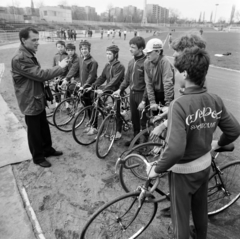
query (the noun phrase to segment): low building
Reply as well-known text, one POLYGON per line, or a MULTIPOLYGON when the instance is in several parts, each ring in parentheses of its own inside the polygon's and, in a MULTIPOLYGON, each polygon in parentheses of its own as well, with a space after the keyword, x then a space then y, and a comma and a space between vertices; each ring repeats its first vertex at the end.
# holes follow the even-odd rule
POLYGON ((46 21, 53 22, 65 22, 72 23, 72 13, 70 9, 67 9, 59 7, 43 6, 45 7, 40 7, 39 11, 40 15, 40 19, 45 19, 46 21))

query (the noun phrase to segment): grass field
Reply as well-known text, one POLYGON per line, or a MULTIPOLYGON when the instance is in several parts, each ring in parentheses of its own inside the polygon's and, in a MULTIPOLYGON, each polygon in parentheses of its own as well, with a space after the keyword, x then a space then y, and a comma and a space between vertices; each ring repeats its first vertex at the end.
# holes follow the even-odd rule
MULTIPOLYGON (((211 64, 216 66, 233 69, 238 70, 240 70, 240 33, 228 32, 218 32, 214 31, 216 32, 204 32, 202 36, 206 41, 207 43, 207 51, 209 52, 211 59, 211 64), (219 57, 213 56, 216 54, 220 54, 227 53, 228 51, 232 54, 228 56, 219 57)), ((169 48, 167 41, 164 47, 164 53, 169 56, 172 56, 173 52, 173 50, 169 48)), ((162 40, 166 39, 168 33, 160 33, 159 38, 162 40)), ((173 39, 185 33, 183 32, 178 32, 178 31, 173 33, 173 39)))

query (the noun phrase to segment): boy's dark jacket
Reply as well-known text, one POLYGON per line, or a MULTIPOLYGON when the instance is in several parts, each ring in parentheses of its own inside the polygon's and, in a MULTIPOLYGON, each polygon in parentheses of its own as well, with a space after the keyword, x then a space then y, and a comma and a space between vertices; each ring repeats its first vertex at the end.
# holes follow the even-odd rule
POLYGON ((73 76, 77 82, 78 80, 79 82, 78 74, 79 76, 79 58, 77 54, 75 53, 71 58, 70 62, 69 62, 65 73, 67 82, 68 81, 70 81, 73 76))
POLYGON ((90 86, 95 82, 97 78, 97 74, 98 64, 90 54, 87 58, 80 57, 79 62, 79 76, 82 87, 87 86, 85 87, 90 86))
POLYGON ((134 58, 130 60, 128 66, 126 74, 124 80, 120 86, 120 90, 123 91, 129 86, 130 86, 130 90, 133 90, 139 92, 144 92, 146 88, 146 86, 144 78, 144 63, 146 59, 146 57, 144 54, 140 59, 136 60, 134 58))
POLYGON ((234 116, 228 112, 221 98, 214 94, 208 93, 206 89, 198 86, 194 86, 192 87, 186 88, 182 96, 173 101, 170 105, 168 115, 168 127, 166 139, 166 147, 156 167, 155 172, 159 173, 167 170, 175 164, 182 164, 187 163, 199 158, 207 153, 211 151, 211 143, 213 139, 213 134, 218 125, 222 132, 219 142, 219 146, 224 146, 236 140, 240 134, 240 126, 234 116))
POLYGON ((117 60, 114 61, 106 64, 101 75, 92 86, 94 87, 98 87, 104 83, 105 81, 107 82, 103 89, 103 91, 110 91, 112 92, 118 90, 120 85, 122 82, 124 78, 124 74, 125 70, 124 66, 117 60))

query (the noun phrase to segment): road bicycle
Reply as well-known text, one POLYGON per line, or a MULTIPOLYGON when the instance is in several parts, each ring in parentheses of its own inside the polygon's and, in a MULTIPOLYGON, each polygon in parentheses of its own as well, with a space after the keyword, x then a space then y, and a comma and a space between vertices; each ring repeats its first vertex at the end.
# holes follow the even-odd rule
MULTIPOLYGON (((99 208, 91 217, 83 228, 80 237, 81 239, 96 238, 100 239, 111 238, 125 239, 146 238, 150 236, 141 234, 149 227, 155 216, 159 205, 166 201, 170 201, 170 194, 160 189, 159 185, 168 173, 164 173, 153 179, 149 179, 147 176, 146 180, 141 182, 141 186, 138 185, 135 190, 115 199, 99 208), (155 196, 155 191, 158 190, 159 197, 155 196)), ((240 176, 239 172, 240 166, 240 161, 229 162, 221 168, 216 165, 215 160, 221 152, 233 151, 234 147, 232 143, 213 152, 212 161, 212 169, 213 171, 209 179, 208 200, 209 209, 208 214, 209 216, 214 215, 224 210, 237 201, 240 196, 240 191, 239 182, 240 176)), ((145 165, 145 168, 150 164, 144 156, 134 153, 130 153, 125 157, 118 160, 116 164, 116 168, 119 165, 129 171, 133 168, 139 167, 139 165, 145 165), (132 165, 127 161, 131 160, 136 162, 132 165)), ((120 173, 120 179, 122 176, 120 173)))
POLYGON ((75 117, 80 111, 84 106, 84 102, 83 99, 85 91, 81 86, 80 88, 80 83, 76 83, 78 84, 71 84, 67 86, 68 89, 72 89, 73 90, 69 90, 70 95, 69 93, 68 98, 67 98, 61 101, 56 108, 53 115, 53 122, 57 129, 64 132, 68 132, 72 131, 72 127, 73 121, 75 117))
POLYGON ((107 116, 103 121, 99 129, 96 141, 96 153, 99 158, 105 158, 109 153, 113 145, 117 131, 117 125, 118 123, 122 125, 122 129, 123 131, 127 131, 132 128, 132 126, 130 114, 130 110, 129 95, 125 95, 123 96, 114 96, 114 104, 112 108, 107 116), (116 106, 119 105, 119 107, 116 106))
POLYGON ((67 89, 61 88, 61 86, 62 78, 56 78, 44 84, 50 85, 49 86, 53 96, 53 100, 52 101, 48 101, 47 104, 46 110, 47 120, 50 125, 54 126, 53 117, 54 112, 57 106, 62 100, 66 99, 67 93, 67 89), (56 90, 57 89, 59 90, 56 90))
POLYGON ((97 130, 99 129, 104 119, 110 112, 111 111, 114 104, 114 100, 112 96, 106 92, 101 95, 96 93, 98 91, 93 91, 95 94, 95 99, 93 104, 89 106, 82 108, 76 116, 72 126, 72 132, 74 140, 78 143, 78 144, 87 146, 95 142, 97 138, 97 134, 93 134, 89 135, 88 132, 89 132, 91 128, 93 128, 97 130))

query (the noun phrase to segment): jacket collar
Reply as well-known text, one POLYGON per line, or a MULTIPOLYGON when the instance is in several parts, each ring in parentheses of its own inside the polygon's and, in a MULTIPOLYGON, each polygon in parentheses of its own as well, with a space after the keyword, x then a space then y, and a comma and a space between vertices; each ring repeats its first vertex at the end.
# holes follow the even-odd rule
POLYGON ((111 66, 113 66, 121 62, 117 60, 114 60, 114 61, 107 63, 111 66))
POLYGON ((93 57, 89 54, 85 59, 83 58, 84 61, 89 59, 93 57))
POLYGON ((206 87, 196 86, 193 86, 186 88, 183 93, 183 95, 195 94, 199 94, 207 92, 207 91, 206 87))
POLYGON ((35 57, 34 54, 35 53, 33 53, 27 49, 24 45, 21 44, 19 48, 19 51, 23 52, 25 56, 26 56, 30 58, 35 57))

